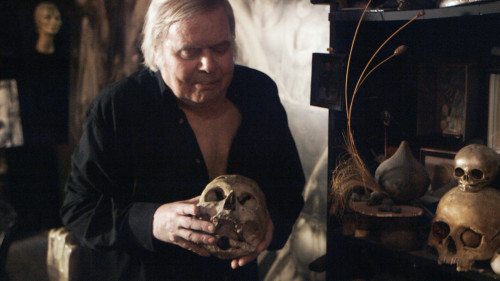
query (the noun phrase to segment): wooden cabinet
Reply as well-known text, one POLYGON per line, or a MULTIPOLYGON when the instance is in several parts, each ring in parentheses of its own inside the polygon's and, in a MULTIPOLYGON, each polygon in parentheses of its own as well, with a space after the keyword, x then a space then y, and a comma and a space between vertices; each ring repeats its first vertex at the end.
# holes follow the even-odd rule
MULTIPOLYGON (((359 91, 352 115, 352 124, 357 147, 371 172, 375 170, 378 164, 376 156, 385 152, 388 147, 397 147, 402 140, 408 140, 417 159, 422 148, 450 151, 455 151, 470 143, 487 143, 488 133, 488 108, 489 74, 500 70, 500 1, 485 1, 470 5, 422 10, 425 15, 414 21, 391 39, 380 51, 373 65, 391 55, 398 46, 403 45, 409 47, 405 53, 385 63, 368 77, 359 91), (462 112, 464 120, 457 132, 443 124, 441 106, 437 106, 444 98, 439 95, 458 85, 465 93, 462 112), (384 123, 390 115, 390 123, 384 123)), ((438 265, 435 253, 423 243, 419 249, 410 251, 392 250, 371 239, 360 239, 343 235, 337 220, 333 217, 329 219, 327 280, 351 280, 357 278, 374 280, 500 280, 499 276, 489 270, 458 272, 451 265, 438 265)), ((397 11, 369 10, 363 19, 352 55, 349 89, 352 89, 364 66, 381 43, 397 29, 417 14, 421 10, 397 11)), ((330 46, 334 56, 347 58, 354 32, 362 10, 340 9, 332 2, 329 16, 330 26, 330 46)), ((339 158, 343 153, 343 134, 346 125, 345 108, 332 108, 330 103, 314 104, 329 108, 329 171, 333 170, 339 158)), ((422 236, 429 230, 430 218, 423 220, 422 236)))

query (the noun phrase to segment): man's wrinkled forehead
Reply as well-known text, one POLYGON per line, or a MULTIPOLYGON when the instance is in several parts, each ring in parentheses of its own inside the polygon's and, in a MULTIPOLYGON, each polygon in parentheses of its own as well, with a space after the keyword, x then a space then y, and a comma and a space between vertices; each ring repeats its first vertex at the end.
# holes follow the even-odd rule
POLYGON ((215 46, 227 42, 233 44, 234 39, 231 33, 227 17, 225 17, 226 23, 224 28, 217 27, 215 31, 214 29, 213 22, 208 22, 207 17, 203 17, 203 15, 207 13, 199 13, 198 16, 189 17, 179 21, 177 21, 170 25, 164 38, 164 44, 174 49, 197 48, 202 48, 215 46), (205 36, 208 34, 215 34, 215 36, 205 36))

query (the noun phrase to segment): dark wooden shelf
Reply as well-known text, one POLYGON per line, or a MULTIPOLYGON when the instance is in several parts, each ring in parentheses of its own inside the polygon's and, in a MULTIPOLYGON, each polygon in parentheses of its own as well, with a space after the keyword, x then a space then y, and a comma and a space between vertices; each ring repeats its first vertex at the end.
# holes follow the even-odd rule
MULTIPOLYGON (((364 21, 405 21, 411 19, 420 11, 424 11, 425 15, 418 20, 439 19, 472 16, 480 16, 494 14, 500 14, 500 1, 494 1, 468 5, 443 8, 427 9, 418 10, 396 11, 370 10, 365 14, 364 21)), ((338 22, 343 21, 357 21, 362 13, 362 9, 342 9, 344 10, 332 11, 329 15, 329 20, 338 22)))
MULTIPOLYGON (((342 247, 349 249, 350 254, 357 253, 363 255, 361 268, 365 270, 372 270, 379 274, 399 268, 399 277, 405 280, 421 280, 472 281, 493 281, 500 280, 500 276, 493 273, 490 269, 486 269, 481 272, 476 268, 466 272, 457 272, 455 265, 438 264, 436 255, 433 254, 427 246, 415 251, 403 251, 390 249, 375 241, 368 239, 363 239, 350 236, 345 236, 337 232, 329 233, 333 238, 328 242, 342 244, 342 247)), ((334 246, 330 247, 329 258, 337 263, 339 263, 335 261, 342 257, 336 257, 334 251, 339 249, 334 246)), ((337 280, 335 273, 329 272, 333 274, 329 280, 337 280)), ((345 276, 341 278, 349 278, 345 276)), ((329 265, 327 263, 327 270, 329 265)))

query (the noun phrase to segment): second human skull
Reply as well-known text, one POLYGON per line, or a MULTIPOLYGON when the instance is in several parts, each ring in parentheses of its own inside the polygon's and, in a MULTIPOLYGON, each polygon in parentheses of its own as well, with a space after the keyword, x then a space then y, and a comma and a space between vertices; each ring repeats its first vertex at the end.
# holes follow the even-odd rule
POLYGON ((206 248, 211 254, 222 259, 231 259, 247 255, 255 251, 256 247, 265 237, 267 224, 269 217, 266 205, 265 196, 255 181, 246 177, 239 175, 223 175, 216 178, 206 186, 201 196, 198 206, 202 207, 203 213, 201 219, 210 220, 216 227, 215 233, 216 241, 215 245, 207 245, 206 248))
POLYGON ((499 156, 494 150, 484 145, 475 144, 471 144, 459 150, 455 157, 455 163, 454 176, 459 182, 459 187, 462 191, 477 192, 493 181, 497 173, 499 164, 499 156))
POLYGON ((428 239, 428 244, 437 249, 439 255, 438 260, 439 263, 456 264, 457 271, 467 271, 471 269, 475 261, 481 261, 488 260, 492 258, 496 250, 500 248, 500 206, 498 203, 500 200, 500 191, 491 187, 487 187, 477 192, 465 192, 456 187, 446 193, 440 200, 432 224, 430 233, 428 239))

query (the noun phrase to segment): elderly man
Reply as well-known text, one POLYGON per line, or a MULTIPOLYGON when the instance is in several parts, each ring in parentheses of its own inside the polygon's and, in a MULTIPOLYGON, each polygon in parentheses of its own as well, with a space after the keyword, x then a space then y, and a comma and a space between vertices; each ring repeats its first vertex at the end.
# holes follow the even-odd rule
POLYGON ((62 210, 63 221, 83 245, 92 249, 92 262, 96 272, 112 269, 105 274, 112 280, 258 280, 255 258, 266 249, 278 249, 283 246, 303 205, 302 192, 304 177, 297 151, 287 124, 286 114, 279 100, 275 83, 263 73, 242 66, 234 65, 235 41, 235 22, 230 4, 225 0, 153 0, 147 13, 142 48, 147 68, 107 88, 92 104, 89 110, 82 138, 74 153, 71 173, 66 189, 66 195, 62 210), (265 193, 271 219, 267 223, 267 235, 252 254, 229 261, 211 257, 202 244, 214 244, 214 224, 198 219, 197 197, 210 180, 222 174, 240 174, 255 180, 265 193))

